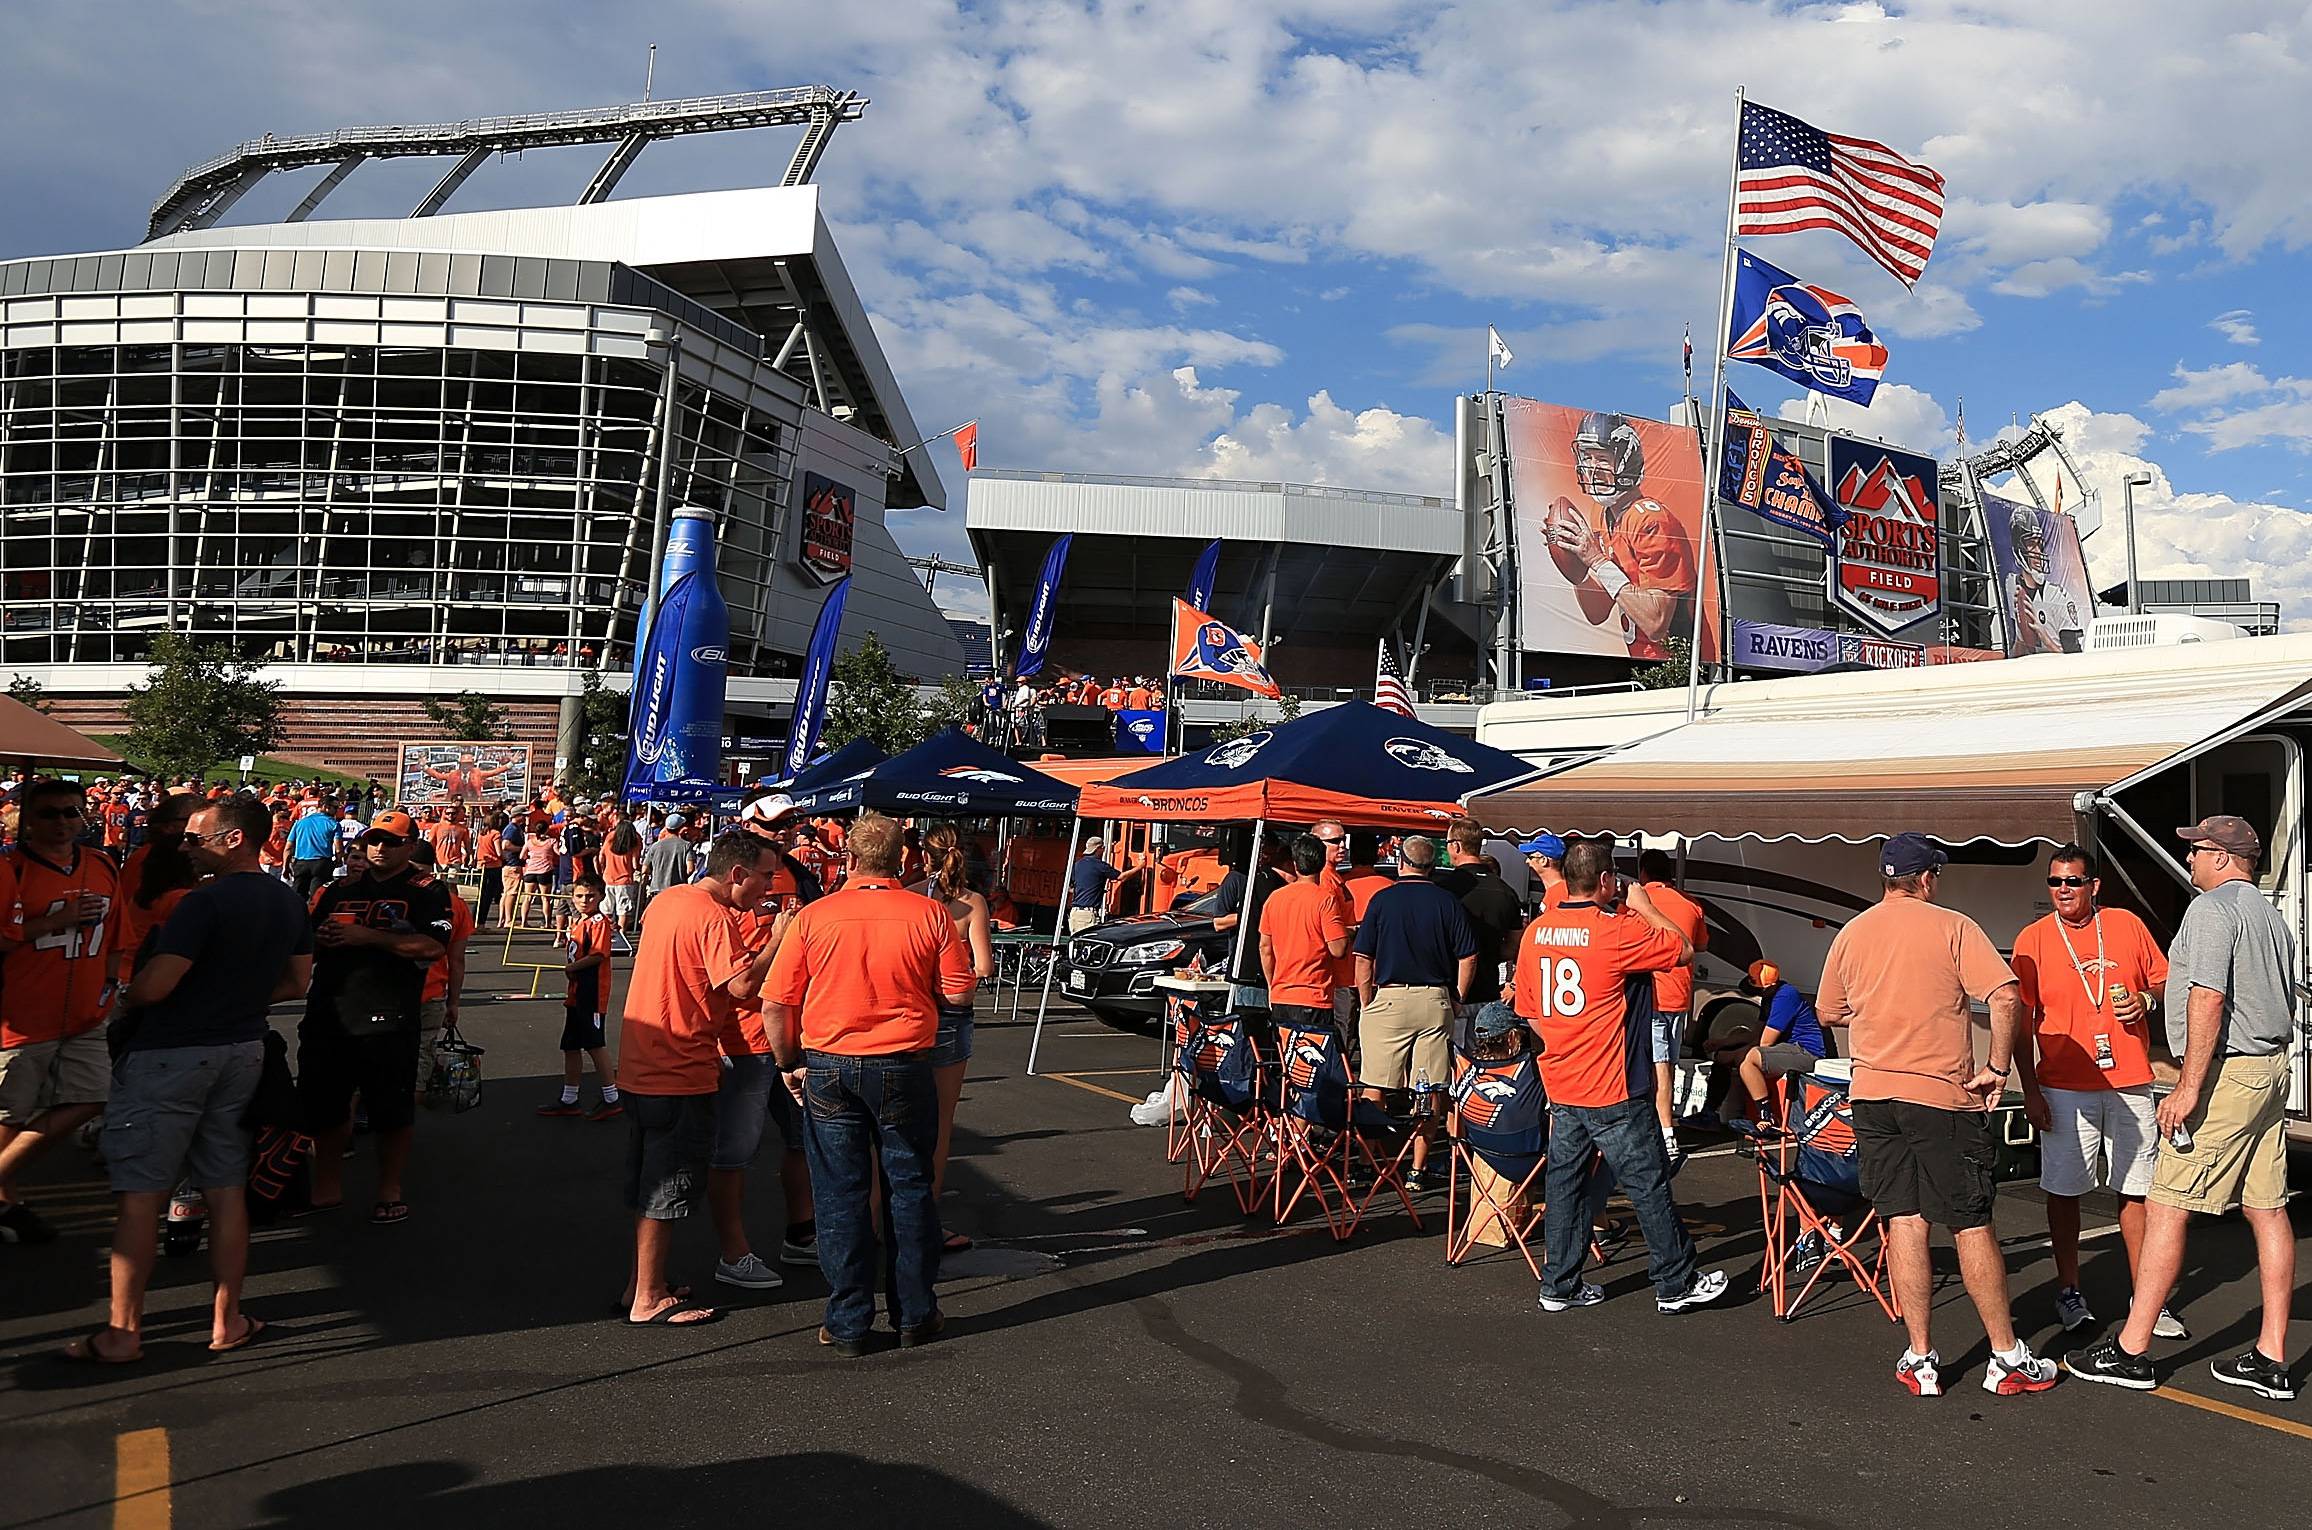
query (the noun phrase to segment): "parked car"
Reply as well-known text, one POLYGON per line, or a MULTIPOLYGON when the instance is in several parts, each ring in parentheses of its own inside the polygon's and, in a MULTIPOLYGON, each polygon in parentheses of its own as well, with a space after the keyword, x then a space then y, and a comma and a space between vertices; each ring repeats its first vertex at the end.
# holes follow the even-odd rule
POLYGON ((1084 1006, 1105 1023, 1124 1029, 1149 1029, 1163 1016, 1164 995, 1154 987, 1156 978, 1188 965, 1200 956, 1207 970, 1224 970, 1233 955, 1236 932, 1216 930, 1217 889, 1165 913, 1120 917, 1090 927, 1067 938, 1056 981, 1058 992, 1084 1006))

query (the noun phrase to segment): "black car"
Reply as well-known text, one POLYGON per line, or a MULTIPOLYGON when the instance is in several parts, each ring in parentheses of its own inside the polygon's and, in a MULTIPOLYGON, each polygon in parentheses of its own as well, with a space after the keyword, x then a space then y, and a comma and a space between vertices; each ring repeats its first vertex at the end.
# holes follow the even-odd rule
POLYGON ((1154 986, 1156 978, 1185 966, 1200 956, 1207 971, 1225 970, 1234 953, 1236 931, 1221 932, 1213 927, 1219 899, 1215 890, 1164 913, 1123 917, 1097 924, 1068 937, 1057 975, 1057 990, 1108 1024, 1127 1029, 1145 1028, 1162 1017, 1165 996, 1154 986))

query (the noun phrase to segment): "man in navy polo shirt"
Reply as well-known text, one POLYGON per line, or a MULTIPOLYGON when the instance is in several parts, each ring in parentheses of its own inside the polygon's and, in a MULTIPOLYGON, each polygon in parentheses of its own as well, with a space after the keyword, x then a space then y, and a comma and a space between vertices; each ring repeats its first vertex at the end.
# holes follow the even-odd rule
MULTIPOLYGON (((1359 1032, 1361 1050, 1360 1081, 1377 1090, 1442 1090, 1449 1085, 1452 1069, 1450 1035, 1458 1006, 1473 984, 1479 951, 1477 934, 1458 898, 1430 878, 1438 853, 1435 841, 1414 835, 1400 849, 1398 880, 1374 895, 1354 938, 1362 1007, 1359 1032)), ((1421 1189, 1428 1155, 1428 1133, 1414 1142, 1408 1188, 1421 1189)))
POLYGON ((1104 842, 1097 837, 1084 840, 1078 859, 1071 868, 1069 879, 1069 907, 1067 927, 1071 934, 1099 923, 1104 912, 1108 888, 1118 877, 1120 873, 1103 858, 1104 842))

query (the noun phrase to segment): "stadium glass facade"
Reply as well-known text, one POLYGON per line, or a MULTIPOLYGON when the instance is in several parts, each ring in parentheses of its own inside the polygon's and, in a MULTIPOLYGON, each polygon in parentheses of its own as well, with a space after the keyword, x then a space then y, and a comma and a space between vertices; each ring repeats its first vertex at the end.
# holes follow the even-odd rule
POLYGON ((800 386, 764 362, 762 337, 619 262, 381 249, 195 247, 0 263, 0 660, 13 665, 138 661, 161 629, 227 642, 246 656, 284 662, 626 666, 651 547, 667 336, 680 342, 669 501, 720 513, 720 576, 733 617, 733 670, 769 674, 792 666, 764 646, 802 406, 800 386))

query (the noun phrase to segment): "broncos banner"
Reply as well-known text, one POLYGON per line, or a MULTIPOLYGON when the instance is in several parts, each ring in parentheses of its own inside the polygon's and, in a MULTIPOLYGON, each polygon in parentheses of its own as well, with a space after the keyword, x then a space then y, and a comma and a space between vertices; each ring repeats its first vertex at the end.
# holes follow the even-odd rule
POLYGON ((1833 545, 1835 531, 1845 520, 1845 511, 1817 485, 1801 460, 1777 442, 1764 419, 1728 388, 1725 403, 1725 447, 1719 492, 1721 500, 1746 508, 1764 518, 1806 534, 1828 548, 1833 545))
POLYGON ((1282 691, 1264 667, 1260 645, 1177 597, 1173 603, 1173 647, 1171 673, 1174 678, 1206 680, 1239 687, 1264 697, 1276 700, 1282 691))
POLYGON ((1888 361, 1888 353, 1850 300, 1824 287, 1803 281, 1743 251, 1738 251, 1727 358, 1763 366, 1806 388, 1868 407, 1888 361))
POLYGON ((630 701, 629 745, 621 800, 646 802, 653 795, 660 763, 667 755, 672 737, 673 703, 688 605, 699 576, 691 572, 677 579, 657 604, 636 671, 636 685, 630 701))

